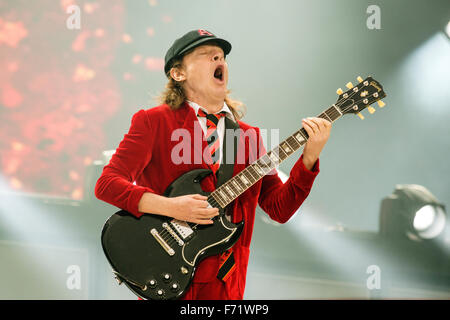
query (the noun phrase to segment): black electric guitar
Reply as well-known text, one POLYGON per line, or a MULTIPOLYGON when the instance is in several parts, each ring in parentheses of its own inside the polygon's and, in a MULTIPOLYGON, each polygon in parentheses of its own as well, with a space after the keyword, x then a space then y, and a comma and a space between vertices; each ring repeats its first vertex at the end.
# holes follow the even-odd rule
MULTIPOLYGON (((168 197, 173 197, 190 194, 206 194, 209 205, 219 209, 219 215, 213 219, 214 223, 210 225, 200 225, 177 220, 165 216, 146 214, 138 218, 123 210, 117 212, 108 219, 104 226, 101 239, 104 252, 119 283, 123 283, 139 297, 147 299, 178 299, 185 293, 192 280, 197 265, 206 257, 224 252, 235 244, 243 229, 244 221, 236 224, 229 222, 225 214, 225 207, 307 142, 308 134, 302 127, 271 151, 262 156, 239 173, 221 185, 214 192, 206 193, 201 189, 200 181, 212 172, 208 169, 196 169, 183 174, 169 186, 164 195, 168 197)), ((381 85, 371 77, 364 79, 358 77, 359 83, 354 87, 349 81, 346 92, 338 88, 338 96, 338 101, 318 116, 333 122, 346 114, 357 114, 363 120, 362 112, 366 107, 371 114, 376 110, 369 105, 377 101, 380 108, 385 104, 380 100, 386 96, 381 85)))

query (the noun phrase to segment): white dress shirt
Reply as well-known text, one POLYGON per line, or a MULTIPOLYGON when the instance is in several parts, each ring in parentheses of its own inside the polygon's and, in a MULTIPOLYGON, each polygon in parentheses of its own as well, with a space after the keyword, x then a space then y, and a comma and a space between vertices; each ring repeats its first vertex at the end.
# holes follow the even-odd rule
MULTIPOLYGON (((224 117, 221 117, 218 122, 217 126, 217 130, 219 138, 220 143, 219 154, 219 158, 218 163, 222 163, 223 150, 222 145, 223 147, 223 141, 225 130, 225 121, 224 117)), ((187 100, 188 104, 193 108, 196 115, 198 119, 205 137, 207 132, 206 117, 198 117, 198 111, 200 107, 205 113, 209 113, 206 109, 194 102, 187 100)), ((226 117, 230 119, 235 122, 235 119, 232 113, 226 103, 224 102, 222 109, 217 112, 218 113, 222 111, 226 111, 226 117)))

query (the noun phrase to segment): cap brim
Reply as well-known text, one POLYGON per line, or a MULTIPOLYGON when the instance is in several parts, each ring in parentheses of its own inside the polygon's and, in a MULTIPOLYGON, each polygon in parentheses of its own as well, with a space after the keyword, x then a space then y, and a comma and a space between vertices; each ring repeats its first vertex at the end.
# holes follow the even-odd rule
POLYGON ((196 41, 195 41, 186 47, 176 55, 179 56, 194 48, 207 43, 208 42, 217 42, 217 44, 221 47, 224 52, 224 56, 230 53, 232 47, 230 43, 227 41, 223 39, 219 38, 202 38, 196 41))

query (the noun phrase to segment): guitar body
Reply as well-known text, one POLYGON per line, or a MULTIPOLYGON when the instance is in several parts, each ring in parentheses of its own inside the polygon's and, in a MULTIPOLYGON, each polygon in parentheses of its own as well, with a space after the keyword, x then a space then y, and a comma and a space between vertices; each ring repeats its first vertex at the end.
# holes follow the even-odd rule
MULTIPOLYGON (((104 252, 118 280, 125 283, 133 292, 142 298, 149 299, 177 299, 183 296, 191 282, 196 268, 201 260, 209 256, 219 254, 231 248, 237 241, 243 230, 244 222, 233 224, 225 216, 224 209, 219 207, 219 215, 213 219, 214 223, 210 225, 195 225, 164 216, 152 214, 146 214, 138 218, 124 210, 118 211, 109 218, 103 228, 101 239, 104 252)), ((174 181, 167 189, 164 195, 168 197, 173 197, 190 194, 196 194, 209 195, 201 189, 200 181, 212 171, 208 169, 195 169, 184 174, 174 181)))

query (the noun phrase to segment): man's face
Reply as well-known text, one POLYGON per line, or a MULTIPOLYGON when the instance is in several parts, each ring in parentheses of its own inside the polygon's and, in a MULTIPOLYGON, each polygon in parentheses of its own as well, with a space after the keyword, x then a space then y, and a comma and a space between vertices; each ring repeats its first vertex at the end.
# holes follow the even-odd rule
POLYGON ((185 81, 184 86, 187 97, 192 99, 199 98, 205 103, 215 103, 224 101, 226 96, 228 79, 228 66, 225 60, 223 51, 219 46, 212 44, 206 44, 195 48, 193 51, 185 55, 182 62, 185 81))

